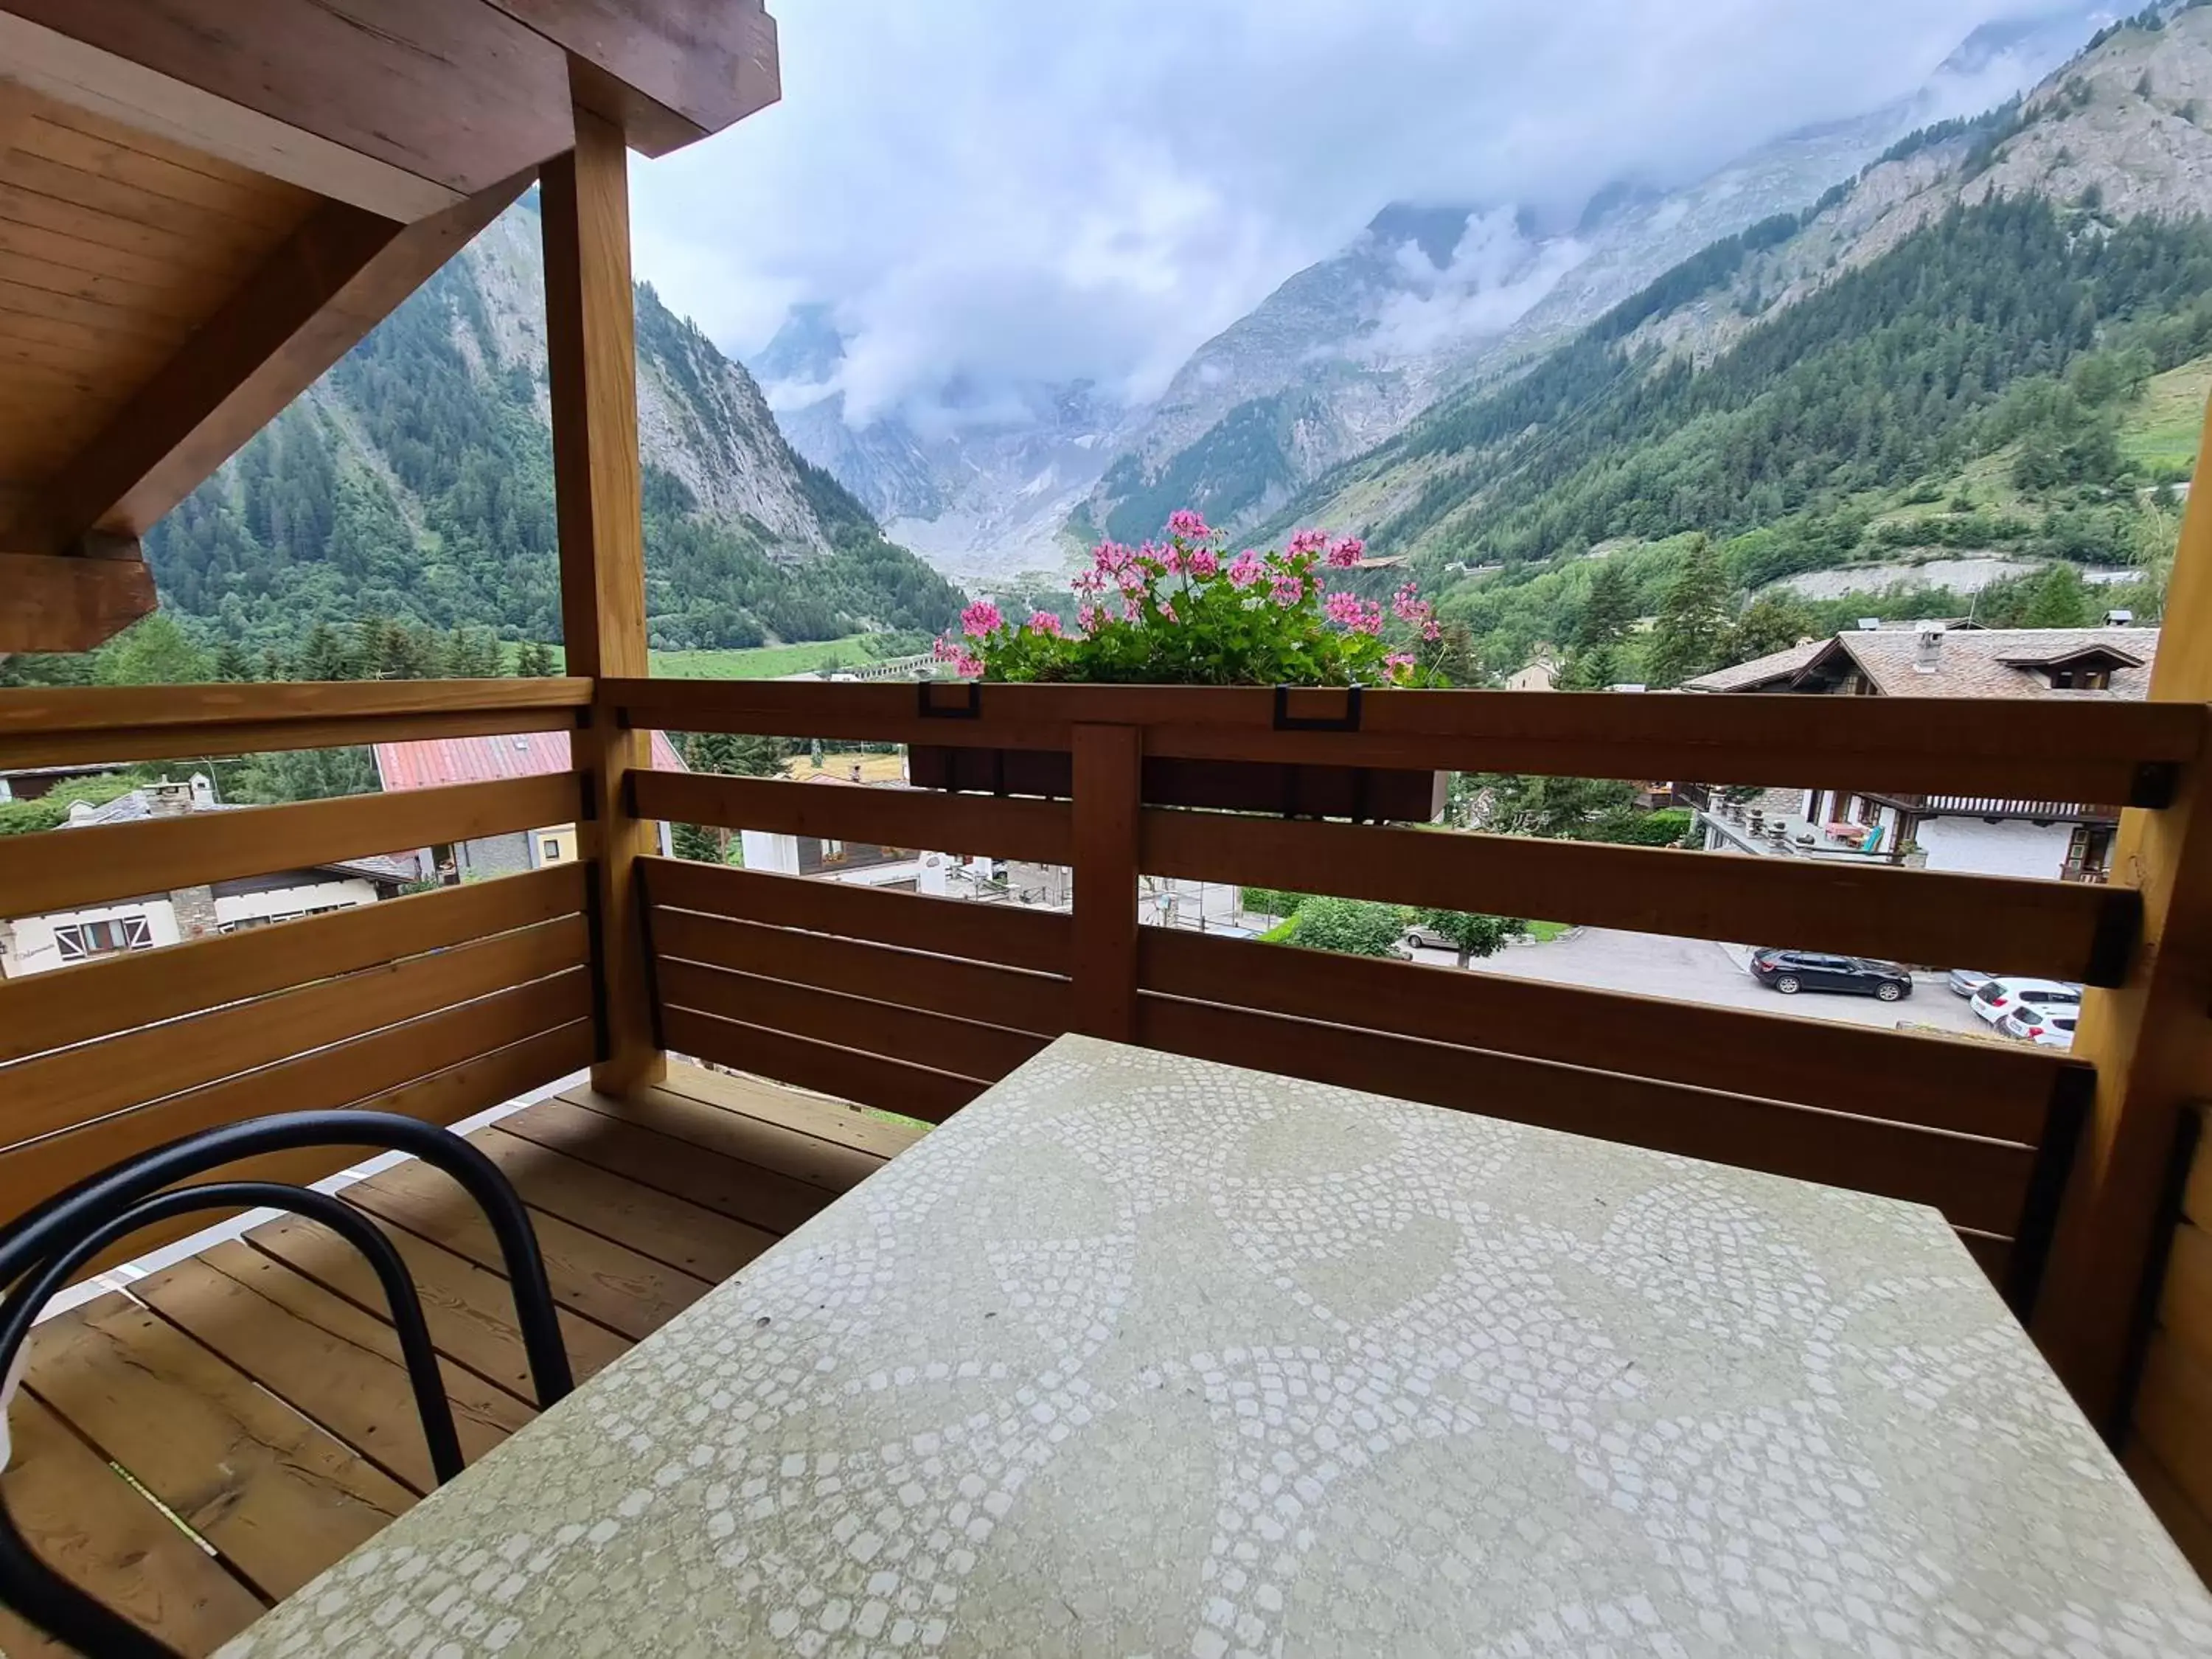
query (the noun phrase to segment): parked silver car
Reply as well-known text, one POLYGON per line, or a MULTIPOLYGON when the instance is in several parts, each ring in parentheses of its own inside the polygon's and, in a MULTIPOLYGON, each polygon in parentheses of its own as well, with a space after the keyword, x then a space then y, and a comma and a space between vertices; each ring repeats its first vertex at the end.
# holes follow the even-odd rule
POLYGON ((1971 998, 1995 976, 1981 971, 1954 967, 1947 975, 1947 984, 1952 993, 1963 998, 1971 998))

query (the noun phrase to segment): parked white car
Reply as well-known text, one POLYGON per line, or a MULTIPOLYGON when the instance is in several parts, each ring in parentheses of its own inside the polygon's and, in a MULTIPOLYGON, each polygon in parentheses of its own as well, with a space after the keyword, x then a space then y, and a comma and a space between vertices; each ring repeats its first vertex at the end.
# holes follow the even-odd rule
POLYGON ((2005 1036, 2063 1050, 2071 1048, 2079 1009, 2072 1006, 2060 1007, 2020 1002, 1996 1020, 1996 1029, 2005 1036))
POLYGON ((2081 999, 2081 985, 2030 977, 2002 977, 1990 980, 1972 994, 1969 1006, 1983 1020, 1995 1024, 2021 1005, 2065 1010, 2077 1009, 2081 999))

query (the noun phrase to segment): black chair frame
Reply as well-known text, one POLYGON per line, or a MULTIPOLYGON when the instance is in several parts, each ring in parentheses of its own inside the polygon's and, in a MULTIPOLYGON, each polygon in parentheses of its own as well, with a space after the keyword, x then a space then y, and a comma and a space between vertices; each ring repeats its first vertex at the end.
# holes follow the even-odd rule
MULTIPOLYGON (((483 1212, 500 1246, 539 1407, 548 1407, 573 1391, 574 1382, 544 1261, 525 1206, 501 1170, 477 1147, 446 1129, 393 1113, 342 1111, 299 1112, 228 1125, 179 1139, 103 1171, 46 1200, 0 1232, 0 1377, 13 1379, 35 1319, 50 1298, 100 1254, 143 1226, 196 1210, 265 1207, 284 1210, 326 1225, 361 1252, 376 1273, 390 1309, 437 1482, 448 1481, 465 1467, 457 1431, 411 1274, 396 1248, 372 1221, 343 1200, 308 1187, 254 1179, 178 1185, 242 1158, 311 1147, 351 1146, 413 1154, 454 1178, 483 1212)), ((28 1546, 0 1502, 0 1602, 52 1636, 102 1659, 178 1659, 175 1652, 52 1571, 28 1546)))

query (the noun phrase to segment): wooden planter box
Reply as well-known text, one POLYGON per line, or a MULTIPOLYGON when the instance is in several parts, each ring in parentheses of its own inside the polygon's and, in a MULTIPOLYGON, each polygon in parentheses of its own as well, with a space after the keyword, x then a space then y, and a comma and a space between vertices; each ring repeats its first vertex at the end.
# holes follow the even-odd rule
MULTIPOLYGON (((1437 819, 1444 809, 1447 774, 1433 771, 1148 757, 1142 763, 1142 798, 1146 805, 1203 807, 1299 816, 1425 822, 1437 819)), ((1066 751, 915 744, 908 750, 908 777, 915 786, 954 791, 1066 799, 1073 795, 1073 756, 1066 751)))

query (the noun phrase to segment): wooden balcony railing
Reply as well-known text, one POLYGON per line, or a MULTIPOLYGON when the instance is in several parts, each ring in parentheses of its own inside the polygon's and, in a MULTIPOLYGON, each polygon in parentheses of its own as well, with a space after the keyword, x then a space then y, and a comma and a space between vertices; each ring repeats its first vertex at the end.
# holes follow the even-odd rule
MULTIPOLYGON (((0 1222, 121 1158, 204 1127, 287 1109, 369 1105, 448 1124, 589 1063, 594 1053, 592 935, 587 868, 575 863, 0 981, 0 1222)), ((573 822, 583 805, 577 775, 565 774, 60 830, 0 838, 0 918, 39 915, 230 878, 573 822)), ((589 704, 587 681, 303 684, 10 692, 0 696, 0 767, 207 756, 574 726, 589 704)), ((270 1179, 313 1180, 349 1162, 345 1152, 306 1152, 262 1161, 270 1179)), ((207 1223, 197 1215, 133 1237, 134 1252, 207 1223)))
MULTIPOLYGON (((544 777, 69 830, 0 841, 0 915, 20 916, 315 862, 610 817, 629 848, 653 818, 1014 859, 1073 868, 1073 914, 966 903, 644 856, 611 885, 598 860, 0 982, 0 1220, 116 1158, 191 1128, 286 1108, 371 1104, 448 1122, 613 1053, 665 1049, 938 1121, 1065 1031, 1077 1030, 1904 1197, 1939 1206, 2021 1309, 2033 1302, 2094 1077, 2087 1062, 2061 1054, 1138 927, 1139 872, 1672 933, 1978 964, 2116 985, 2130 974, 2144 896, 2135 888, 1855 867, 1162 807, 1142 800, 1146 759, 1826 781, 1874 789, 1968 788, 2021 798, 2185 800, 2207 720, 2197 705, 2056 706, 2027 742, 1988 728, 1958 703, 1369 692, 1356 730, 1284 729, 1267 690, 599 680, 13 692, 0 699, 0 765, 168 757, 570 726, 586 769, 544 777), (628 769, 652 727, 1068 751, 1071 800, 852 788, 628 769), (628 1025, 623 985, 645 987, 639 1024, 628 1025), (607 888, 635 920, 607 925, 607 888)), ((1340 713, 1340 694, 1313 694, 1291 713, 1340 713)))
POLYGON ((653 859, 641 864, 663 1040, 701 1058, 937 1119, 1068 1029, 1912 1199, 1938 1206, 2021 1308, 2030 1304, 2093 1080, 2087 1066, 2059 1054, 1137 928, 1138 873, 1938 962, 1954 957, 2111 985, 2126 973, 2140 909, 2136 892, 2039 881, 1823 865, 1145 806, 1139 796, 1144 757, 1778 781, 1806 776, 1871 788, 1954 787, 2163 801, 2203 741, 2203 711, 2169 704, 2073 708, 2030 744, 1984 729, 1968 704, 1442 693, 1368 694, 1358 731, 1281 730, 1272 692, 1143 688, 604 684, 601 696, 631 725, 798 737, 1070 750, 1073 800, 810 788, 781 781, 632 774, 640 817, 1073 865, 1073 915, 1017 912, 653 859))

